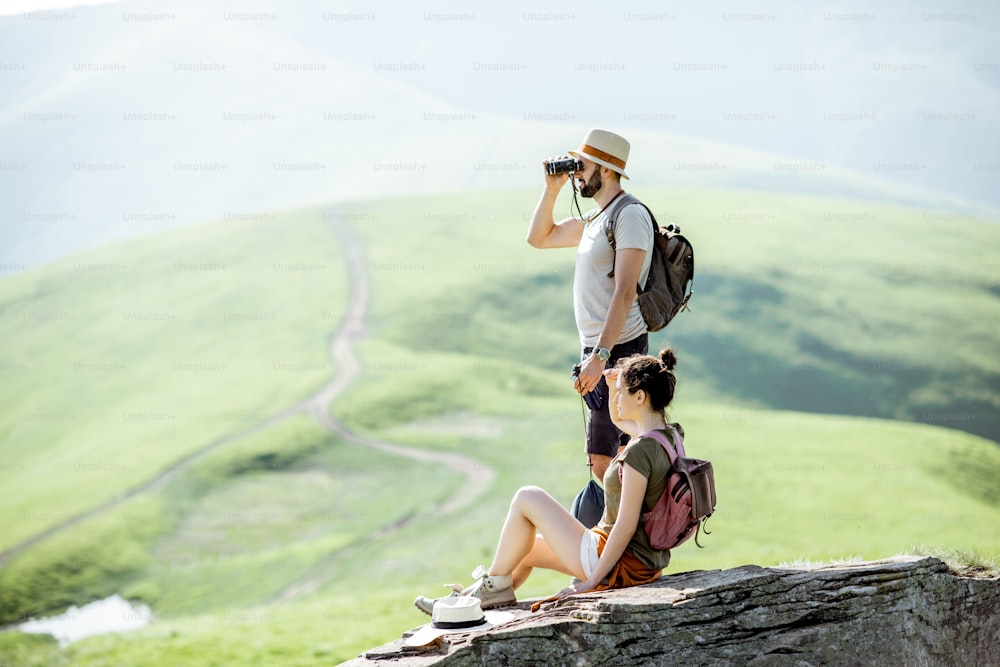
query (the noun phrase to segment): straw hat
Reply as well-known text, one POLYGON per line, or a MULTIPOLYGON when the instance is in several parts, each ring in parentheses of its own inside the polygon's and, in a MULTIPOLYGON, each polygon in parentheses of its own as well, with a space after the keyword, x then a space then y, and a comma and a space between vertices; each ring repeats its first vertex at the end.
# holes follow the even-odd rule
POLYGON ((624 171, 630 148, 629 142, 619 135, 603 130, 594 128, 590 130, 577 151, 568 151, 570 155, 574 157, 587 159, 621 174, 623 178, 629 178, 624 171))
POLYGON ((424 646, 446 634, 484 631, 514 619, 514 614, 507 612, 483 612, 480 598, 468 596, 452 596, 438 599, 433 608, 432 622, 422 627, 406 640, 406 646, 424 646))

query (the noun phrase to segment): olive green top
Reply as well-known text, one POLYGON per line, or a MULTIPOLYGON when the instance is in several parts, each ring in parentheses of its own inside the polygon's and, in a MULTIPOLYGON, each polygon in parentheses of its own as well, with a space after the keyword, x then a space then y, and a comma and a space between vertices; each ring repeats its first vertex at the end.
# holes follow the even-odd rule
MULTIPOLYGON (((647 437, 642 437, 632 440, 620 454, 613 460, 604 477, 605 510, 598 527, 610 533, 618 517, 622 488, 620 466, 629 465, 648 480, 641 513, 648 512, 656 504, 666 485, 666 476, 670 466, 669 456, 657 440, 647 437)), ((640 518, 634 534, 627 547, 642 561, 652 569, 663 569, 670 563, 670 550, 658 550, 651 547, 640 518)), ((674 443, 670 430, 662 430, 667 436, 669 442, 674 443)))

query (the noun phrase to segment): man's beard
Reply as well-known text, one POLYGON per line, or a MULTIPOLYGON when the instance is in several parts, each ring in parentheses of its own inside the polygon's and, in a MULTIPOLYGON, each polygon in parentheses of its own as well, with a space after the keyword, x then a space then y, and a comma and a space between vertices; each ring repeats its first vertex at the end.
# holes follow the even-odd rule
POLYGON ((600 190, 603 185, 600 170, 599 168, 595 168, 594 172, 589 179, 580 186, 580 195, 586 198, 591 198, 600 190))

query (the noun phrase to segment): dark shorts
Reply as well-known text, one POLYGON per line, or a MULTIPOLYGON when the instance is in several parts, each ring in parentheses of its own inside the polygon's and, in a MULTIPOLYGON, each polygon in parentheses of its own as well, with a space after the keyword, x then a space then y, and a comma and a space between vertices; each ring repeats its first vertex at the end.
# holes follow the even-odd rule
MULTIPOLYGON (((587 410, 588 414, 586 432, 586 453, 597 454, 613 457, 617 454, 619 446, 627 444, 629 436, 618 429, 611 420, 609 412, 609 388, 603 376, 596 388, 602 400, 601 408, 595 411, 587 410)), ((607 364, 608 369, 621 359, 635 354, 648 354, 648 334, 643 334, 633 340, 619 344, 611 349, 611 356, 607 364)), ((592 348, 585 347, 582 354, 582 360, 591 354, 592 348)))

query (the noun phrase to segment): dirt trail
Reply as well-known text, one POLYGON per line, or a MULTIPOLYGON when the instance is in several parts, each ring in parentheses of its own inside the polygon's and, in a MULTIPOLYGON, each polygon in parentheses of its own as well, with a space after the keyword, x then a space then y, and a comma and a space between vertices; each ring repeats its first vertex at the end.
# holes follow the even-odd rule
MULTIPOLYGON (((495 470, 476 460, 456 454, 417 449, 367 437, 353 432, 331 416, 329 408, 333 401, 346 390, 361 371, 360 362, 353 349, 353 344, 365 336, 364 324, 369 294, 368 274, 361 245, 346 226, 334 222, 334 230, 342 244, 347 262, 350 299, 340 329, 331 341, 330 353, 338 371, 330 383, 306 402, 306 409, 312 418, 343 440, 361 446, 427 463, 439 463, 464 476, 465 482, 458 492, 435 509, 435 513, 449 513, 465 508, 489 489, 495 476, 495 470)), ((337 564, 329 558, 317 564, 303 576, 269 599, 269 603, 285 602, 313 592, 337 573, 337 564)), ((341 549, 337 553, 369 543, 407 526, 420 516, 414 514, 388 525, 341 549)))
MULTIPOLYGON (((473 502, 489 488, 495 476, 495 471, 481 462, 461 455, 417 449, 374 439, 354 433, 330 415, 329 409, 333 401, 345 392, 361 371, 361 364, 352 347, 365 333, 364 324, 370 291, 367 267, 362 246, 344 223, 335 220, 330 224, 344 251, 348 280, 349 303, 344 313, 341 325, 331 340, 330 353, 335 365, 334 376, 328 384, 311 397, 290 407, 260 423, 219 439, 184 457, 154 477, 104 503, 53 526, 0 553, 0 566, 39 542, 113 508, 143 493, 159 489, 185 470, 190 464, 217 449, 304 411, 325 428, 347 442, 423 462, 440 463, 465 477, 465 482, 458 492, 435 509, 435 513, 448 513, 462 509, 473 502)), ((275 600, 292 599, 313 590, 326 579, 323 563, 302 579, 275 596, 275 600)), ((417 517, 412 516, 387 526, 380 527, 361 542, 368 542, 400 529, 417 517)))
POLYGON ((440 463, 465 477, 466 481, 458 493, 438 508, 436 512, 452 512, 468 506, 488 489, 494 479, 495 471, 477 460, 462 455, 418 449, 369 438, 352 432, 330 415, 329 407, 336 398, 344 392, 360 371, 360 363, 352 348, 352 343, 364 337, 364 324, 369 292, 367 269, 360 244, 346 227, 335 223, 334 229, 343 245, 348 264, 347 272, 350 277, 350 303, 344 315, 343 325, 331 341, 330 352, 338 371, 334 379, 307 402, 308 413, 317 421, 342 439, 355 444, 422 462, 440 463))
POLYGON ((422 462, 439 463, 466 477, 464 485, 456 494, 434 511, 447 513, 463 509, 488 490, 495 476, 495 471, 481 462, 463 455, 413 448, 371 438, 354 433, 330 415, 330 405, 349 385, 360 372, 360 363, 352 347, 353 342, 364 336, 364 324, 369 292, 367 269, 360 244, 343 224, 335 224, 334 229, 343 244, 348 265, 350 300, 341 328, 331 341, 330 352, 337 369, 334 379, 307 402, 307 410, 313 418, 333 433, 348 442, 422 462))

